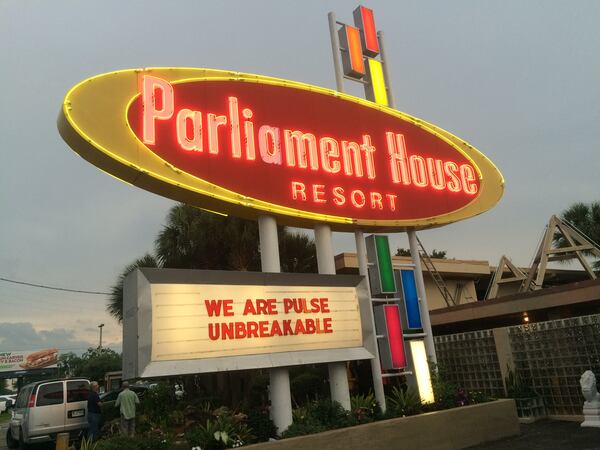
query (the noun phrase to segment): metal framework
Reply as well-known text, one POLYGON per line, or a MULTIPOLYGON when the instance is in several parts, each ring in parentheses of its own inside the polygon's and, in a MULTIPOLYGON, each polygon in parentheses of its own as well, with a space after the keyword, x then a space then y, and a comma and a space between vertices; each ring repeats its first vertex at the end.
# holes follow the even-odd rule
MULTIPOLYGON (((420 249, 419 253, 421 260, 432 277, 434 282, 441 294, 447 306, 453 306, 457 305, 456 297, 451 294, 441 275, 437 270, 430 257, 419 238, 417 236, 417 240, 420 249)), ((457 289, 457 293, 461 293, 457 289)))
POLYGON ((501 284, 522 283, 527 277, 523 271, 513 264, 509 258, 503 255, 499 262, 486 294, 485 299, 496 298, 501 284), (510 276, 504 278, 504 274, 507 269, 510 273, 510 276))
POLYGON ((542 289, 548 263, 554 261, 565 261, 577 259, 588 274, 591 279, 597 278, 589 263, 585 258, 585 254, 592 254, 600 259, 600 247, 572 224, 553 215, 550 219, 540 245, 537 250, 533 263, 529 270, 527 277, 523 282, 520 289, 521 292, 542 289), (556 247, 552 244, 561 236, 568 245, 563 247, 556 247))

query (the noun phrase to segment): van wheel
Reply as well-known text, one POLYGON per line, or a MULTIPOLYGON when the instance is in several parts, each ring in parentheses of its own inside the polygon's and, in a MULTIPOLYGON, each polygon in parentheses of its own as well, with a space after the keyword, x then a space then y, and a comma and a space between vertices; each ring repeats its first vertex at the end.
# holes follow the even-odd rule
POLYGON ((18 444, 19 446, 19 450, 27 450, 31 448, 28 444, 24 442, 23 433, 22 434, 22 429, 20 429, 19 436, 19 440, 18 444))
POLYGON ((18 441, 15 440, 12 435, 10 427, 7 429, 6 440, 6 444, 9 450, 10 449, 17 449, 19 445, 18 441))

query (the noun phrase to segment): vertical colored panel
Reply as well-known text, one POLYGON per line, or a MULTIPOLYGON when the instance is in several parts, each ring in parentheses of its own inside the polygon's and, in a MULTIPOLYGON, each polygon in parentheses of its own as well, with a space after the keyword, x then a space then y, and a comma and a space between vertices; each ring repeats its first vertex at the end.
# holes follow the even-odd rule
POLYGON ((373 100, 378 104, 386 106, 388 105, 388 101, 386 88, 384 76, 381 63, 380 61, 373 59, 368 59, 369 67, 369 72, 371 85, 373 93, 373 100))
POLYGON ((365 74, 365 70, 363 57, 362 52, 362 47, 360 37, 360 33, 358 29, 352 26, 346 25, 346 30, 348 45, 348 49, 350 57, 351 66, 353 71, 360 74, 365 74))
POLYGON ((397 305, 385 305, 384 308, 387 331, 388 342, 391 354, 392 368, 399 369, 406 367, 406 357, 404 347, 403 335, 401 326, 400 313, 397 305))
POLYGON ((363 30, 363 51, 366 56, 374 57, 379 54, 379 43, 377 37, 373 11, 373 10, 360 5, 354 12, 354 17, 355 25, 363 30))
POLYGON ((419 393, 422 402, 427 403, 433 403, 434 398, 428 362, 425 348, 423 340, 410 340, 410 346, 412 357, 414 374, 417 381, 419 393))
POLYGON ((392 262, 388 238, 387 236, 375 235, 375 243, 377 255, 378 268, 380 277, 381 289, 381 293, 396 293, 396 288, 392 262))
POLYGON ((363 77, 366 73, 362 51, 360 32, 358 28, 349 25, 345 25, 338 30, 338 33, 340 41, 340 46, 346 50, 341 53, 344 72, 347 76, 359 79, 363 77))
POLYGON ((402 289, 407 316, 408 328, 411 329, 418 329, 422 328, 418 295, 417 291, 415 278, 413 270, 401 270, 402 289))

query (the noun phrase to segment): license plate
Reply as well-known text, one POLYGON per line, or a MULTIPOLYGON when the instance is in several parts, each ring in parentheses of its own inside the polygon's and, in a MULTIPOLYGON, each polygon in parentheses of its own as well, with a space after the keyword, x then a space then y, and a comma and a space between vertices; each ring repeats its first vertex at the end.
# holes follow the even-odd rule
POLYGON ((69 414, 68 414, 70 418, 76 418, 85 416, 85 410, 83 409, 78 409, 80 410, 75 410, 69 411, 69 414))

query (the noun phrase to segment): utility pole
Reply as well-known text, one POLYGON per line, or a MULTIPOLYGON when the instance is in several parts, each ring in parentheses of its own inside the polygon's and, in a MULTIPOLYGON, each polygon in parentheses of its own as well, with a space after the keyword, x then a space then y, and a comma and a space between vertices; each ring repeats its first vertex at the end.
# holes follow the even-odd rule
POLYGON ((102 333, 104 325, 103 323, 99 325, 98 324, 99 332, 99 344, 98 348, 101 349, 102 347, 102 333))

